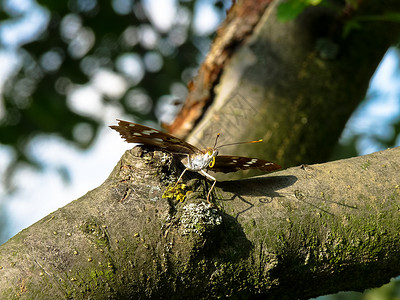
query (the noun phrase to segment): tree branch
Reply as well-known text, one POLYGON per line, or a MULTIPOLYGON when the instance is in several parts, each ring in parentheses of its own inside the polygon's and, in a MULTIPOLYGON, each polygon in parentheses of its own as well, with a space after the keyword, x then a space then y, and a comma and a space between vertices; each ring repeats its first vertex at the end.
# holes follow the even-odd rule
POLYGON ((281 299, 306 298, 348 289, 359 290, 381 284, 399 273, 400 223, 398 212, 400 205, 400 189, 398 179, 400 164, 400 147, 360 157, 317 165, 297 167, 251 179, 218 183, 215 198, 217 208, 209 207, 205 201, 202 181, 187 179, 197 175, 189 174, 184 178, 193 193, 183 203, 162 197, 165 187, 176 180, 178 167, 170 155, 159 151, 149 152, 139 146, 125 153, 107 180, 100 186, 21 232, 0 247, 0 296, 5 299, 20 297, 25 299, 58 297, 79 299, 128 298, 204 298, 232 296, 242 297, 257 296, 275 296, 281 299))

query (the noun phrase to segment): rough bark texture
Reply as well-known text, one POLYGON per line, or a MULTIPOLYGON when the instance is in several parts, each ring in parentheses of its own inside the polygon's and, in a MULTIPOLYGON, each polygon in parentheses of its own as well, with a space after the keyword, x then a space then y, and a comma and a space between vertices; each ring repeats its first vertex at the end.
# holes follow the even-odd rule
MULTIPOLYGON (((343 35, 343 27, 347 21, 366 15, 381 15, 387 12, 400 11, 400 1, 394 0, 379 1, 371 0, 359 1, 359 9, 352 11, 344 8, 344 1, 331 1, 331 6, 320 6, 307 8, 296 20, 285 23, 277 21, 276 12, 278 5, 284 1, 275 0, 268 4, 251 32, 246 34, 244 39, 239 42, 233 32, 241 32, 241 22, 233 22, 228 13, 227 21, 221 28, 210 52, 194 83, 188 104, 184 108, 172 128, 174 134, 189 133, 188 141, 199 146, 212 145, 216 133, 221 132, 221 141, 232 142, 262 138, 267 142, 253 147, 239 146, 235 149, 227 148, 221 150, 271 160, 285 167, 306 163, 324 162, 329 158, 348 119, 365 95, 371 77, 385 53, 390 45, 397 43, 399 35, 400 23, 381 21, 362 22, 359 29, 351 31, 348 36, 343 35), (201 109, 209 108, 205 114, 193 113, 191 109, 197 102, 201 103, 201 109), (223 69, 219 69, 218 76, 214 76, 216 66, 222 66, 217 62, 220 54, 223 58, 223 69), (231 37, 234 42, 234 47, 226 41, 231 37), (193 121, 194 115, 202 117, 193 121), (204 85, 205 79, 213 78, 204 85), (208 102, 204 104, 205 96, 208 102)), ((250 1, 238 1, 229 13, 236 13, 250 1)))
POLYGON ((198 75, 189 85, 190 92, 179 115, 170 126, 166 126, 170 132, 176 136, 183 137, 187 136, 202 116, 205 110, 210 104, 214 96, 213 90, 220 77, 225 65, 237 48, 251 35, 254 28, 259 21, 266 8, 272 0, 258 0, 256 1, 240 1, 234 4, 228 12, 226 18, 217 31, 217 36, 212 45, 209 53, 200 68, 198 75))
POLYGON ((203 187, 192 173, 184 178, 193 193, 182 203, 162 197, 165 186, 175 181, 177 168, 170 155, 158 151, 148 152, 139 147, 126 152, 107 180, 99 187, 21 232, 0 247, 0 299, 66 299, 144 298, 169 299, 205 299, 230 296, 241 298, 270 296, 274 299, 302 299, 343 290, 361 290, 387 282, 391 277, 399 274, 400 220, 398 213, 400 206, 400 189, 398 177, 400 170, 400 147, 360 157, 317 165, 297 167, 240 182, 218 182, 214 201, 218 208, 209 207, 205 202, 203 187))

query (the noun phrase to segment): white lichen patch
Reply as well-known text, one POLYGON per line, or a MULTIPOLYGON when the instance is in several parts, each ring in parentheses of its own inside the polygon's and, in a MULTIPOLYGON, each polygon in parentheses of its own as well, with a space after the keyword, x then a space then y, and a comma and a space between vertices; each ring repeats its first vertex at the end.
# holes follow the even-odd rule
POLYGON ((171 156, 168 154, 164 152, 163 151, 162 156, 160 159, 161 162, 166 163, 164 162, 169 162, 171 160, 171 156))
POLYGON ((183 235, 186 235, 190 233, 195 233, 202 236, 205 233, 209 231, 222 223, 222 218, 217 209, 214 208, 209 204, 202 202, 198 204, 193 203, 183 206, 183 213, 180 219, 180 222, 183 228, 183 235))
POLYGON ((149 195, 150 202, 151 201, 156 201, 160 199, 159 196, 161 189, 159 186, 150 186, 149 195))

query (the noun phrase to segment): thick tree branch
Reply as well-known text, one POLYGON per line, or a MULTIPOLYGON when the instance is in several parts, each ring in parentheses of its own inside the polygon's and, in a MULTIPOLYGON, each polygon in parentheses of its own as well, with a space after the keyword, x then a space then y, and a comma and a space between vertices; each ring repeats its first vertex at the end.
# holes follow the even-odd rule
POLYGON ((400 166, 400 147, 360 157, 317 165, 296 167, 272 174, 246 180, 218 183, 215 198, 217 209, 207 206, 202 188, 197 180, 187 181, 193 174, 184 178, 193 193, 182 203, 162 197, 166 185, 173 183, 177 175, 176 166, 170 155, 160 152, 149 152, 137 147, 126 152, 107 180, 99 187, 21 232, 0 247, 0 296, 5 299, 20 297, 24 299, 57 297, 78 299, 129 298, 205 298, 231 296, 277 296, 281 299, 306 298, 347 289, 358 290, 381 284, 399 273, 400 223, 398 212, 400 205, 400 190, 398 177, 400 166))

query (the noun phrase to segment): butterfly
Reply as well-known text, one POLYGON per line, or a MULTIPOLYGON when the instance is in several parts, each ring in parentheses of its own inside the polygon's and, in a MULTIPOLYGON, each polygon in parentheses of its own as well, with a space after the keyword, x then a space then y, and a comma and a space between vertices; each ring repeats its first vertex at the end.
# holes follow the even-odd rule
POLYGON ((181 139, 164 132, 142 125, 122 120, 118 120, 118 125, 109 127, 117 131, 126 142, 131 143, 138 143, 160 149, 164 150, 180 158, 185 168, 176 182, 175 187, 179 182, 187 170, 199 173, 214 182, 213 183, 207 195, 207 200, 210 204, 209 198, 216 183, 216 178, 207 173, 206 170, 210 169, 216 172, 225 172, 223 173, 235 172, 239 170, 256 169, 266 171, 273 171, 281 168, 279 165, 262 159, 238 156, 232 156, 218 155, 218 150, 223 147, 232 145, 263 142, 262 140, 234 143, 222 145, 217 147, 218 134, 215 141, 214 146, 202 150, 188 143, 181 139))

